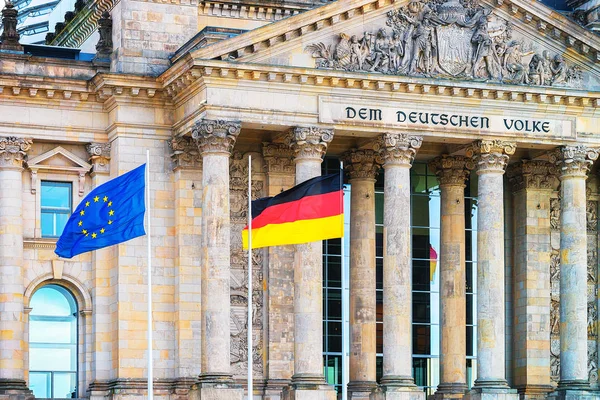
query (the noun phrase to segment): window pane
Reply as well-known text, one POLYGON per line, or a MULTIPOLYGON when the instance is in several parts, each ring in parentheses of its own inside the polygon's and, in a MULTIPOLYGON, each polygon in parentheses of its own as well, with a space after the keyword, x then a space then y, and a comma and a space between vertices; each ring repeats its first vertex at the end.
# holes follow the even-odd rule
POLYGON ((30 370, 49 371, 71 371, 75 369, 72 361, 75 349, 75 346, 67 345, 63 348, 37 348, 32 344, 30 348, 30 370))
POLYGON ((41 206, 44 207, 61 208, 70 210, 71 206, 71 183, 65 182, 54 182, 42 181, 41 186, 41 206))
POLYGON ((413 352, 416 354, 422 354, 426 355, 430 354, 431 346, 431 325, 419 325, 413 324, 413 352))
POLYGON ((341 291, 337 289, 327 289, 327 307, 326 318, 332 320, 341 320, 342 316, 341 291))
POLYGON ((53 285, 48 285, 36 291, 32 297, 30 304, 32 310, 30 315, 33 316, 71 317, 76 311, 76 306, 71 294, 61 287, 53 285))
POLYGON ((30 343, 45 343, 68 344, 73 344, 74 336, 72 333, 73 326, 74 324, 70 321, 48 321, 44 320, 42 321, 31 319, 30 322, 30 343))
POLYGON ((29 375, 29 386, 36 398, 51 398, 50 379, 50 373, 37 373, 31 372, 29 375))
POLYGON ((62 234, 70 215, 71 214, 65 213, 57 213, 56 216, 56 236, 60 236, 62 234))
POLYGON ((51 236, 59 236, 54 234, 54 213, 42 212, 41 217, 41 224, 42 236, 46 237, 51 236))
POLYGON ((75 374, 73 373, 55 373, 53 379, 53 392, 54 398, 72 398, 74 393, 76 389, 75 374))
POLYGON ((328 329, 327 352, 342 352, 342 326, 341 322, 328 322, 327 325, 328 329))

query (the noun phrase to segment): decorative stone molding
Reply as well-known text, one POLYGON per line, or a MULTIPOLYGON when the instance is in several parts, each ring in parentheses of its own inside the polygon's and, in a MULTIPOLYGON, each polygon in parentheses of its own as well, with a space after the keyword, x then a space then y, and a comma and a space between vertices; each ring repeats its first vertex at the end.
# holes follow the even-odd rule
POLYGON ((440 185, 465 186, 465 182, 468 178, 471 170, 475 167, 473 160, 462 156, 455 156, 443 155, 434 159, 429 163, 429 167, 435 172, 439 179, 440 185))
POLYGON ((507 169, 507 175, 513 187, 513 191, 517 192, 524 189, 541 189, 550 190, 555 188, 555 186, 557 171, 554 165, 550 162, 537 160, 531 161, 525 159, 517 163, 510 165, 507 169))
POLYGON ((79 196, 83 196, 85 189, 85 175, 92 169, 92 165, 88 163, 84 160, 60 146, 42 154, 27 160, 28 167, 31 172, 31 193, 35 194, 38 187, 38 172, 78 174, 78 192, 79 196), (59 161, 55 163, 48 161, 55 157, 59 161))
POLYGON ((112 28, 113 22, 109 12, 108 11, 104 11, 98 21, 99 42, 96 45, 96 50, 97 52, 95 58, 97 60, 106 60, 110 61, 110 57, 113 49, 112 32, 112 28))
POLYGON ((266 173, 295 174, 295 167, 293 161, 294 151, 287 144, 271 143, 263 143, 263 156, 265 163, 264 167, 266 173))
POLYGON ((467 157, 473 158, 476 163, 477 171, 495 172, 504 173, 504 170, 508 162, 509 156, 515 153, 516 149, 516 143, 499 140, 480 140, 473 143, 466 151, 467 157))
POLYGON ((13 137, 0 137, 0 168, 23 168, 23 162, 27 157, 27 151, 29 151, 32 145, 32 139, 13 137))
POLYGON ((400 165, 410 167, 418 150, 422 144, 423 138, 419 136, 413 136, 402 133, 385 133, 374 143, 374 150, 378 152, 382 158, 384 168, 390 165, 400 165))
POLYGON ((12 1, 12 0, 5 1, 5 8, 1 11, 2 16, 3 32, 0 38, 0 50, 16 52, 23 52, 23 48, 19 42, 20 36, 17 30, 18 18, 18 11, 12 1))
POLYGON ((86 146, 86 149, 90 157, 89 159, 92 165, 92 174, 100 173, 103 174, 109 174, 110 170, 111 148, 111 143, 91 143, 86 146))
POLYGON ((171 150, 172 170, 182 169, 201 169, 202 165, 202 159, 198 147, 192 138, 188 137, 175 137, 167 141, 171 150))
POLYGON ((334 134, 333 130, 313 126, 311 127, 295 127, 291 129, 289 135, 284 139, 287 145, 293 149, 295 160, 302 159, 316 159, 321 160, 325 154, 329 143, 333 140, 334 134))
MULTIPOLYGON (((556 231, 560 230, 560 224, 561 226, 560 217, 561 213, 560 204, 560 198, 550 198, 550 224, 552 231, 556 231)), ((558 191, 559 195, 560 195, 560 190, 558 191)))
POLYGON ((375 180, 381 167, 382 160, 378 152, 371 150, 359 150, 353 149, 341 155, 344 163, 344 168, 350 179, 368 179, 375 180))
POLYGON ((572 146, 563 146, 550 154, 550 161, 557 165, 560 175, 560 179, 568 177, 586 177, 589 170, 593 163, 599 156, 598 150, 582 145, 576 145, 572 146))
POLYGON ((201 155, 208 153, 224 153, 228 155, 232 152, 233 148, 241 130, 241 121, 212 120, 204 119, 196 122, 192 130, 192 138, 195 140, 201 155))

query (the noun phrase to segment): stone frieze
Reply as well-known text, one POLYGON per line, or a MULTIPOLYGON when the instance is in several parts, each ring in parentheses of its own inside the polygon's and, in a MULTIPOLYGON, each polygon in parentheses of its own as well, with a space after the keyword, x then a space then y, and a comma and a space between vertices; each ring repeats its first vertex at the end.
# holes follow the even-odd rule
POLYGON ((377 72, 385 74, 450 78, 500 82, 515 84, 582 88, 584 79, 582 70, 578 66, 569 64, 561 55, 539 47, 529 41, 514 36, 511 23, 494 15, 475 0, 411 0, 408 5, 389 12, 387 16, 386 25, 358 34, 341 33, 334 44, 319 42, 308 45, 306 49, 316 60, 316 68, 354 71, 377 72))

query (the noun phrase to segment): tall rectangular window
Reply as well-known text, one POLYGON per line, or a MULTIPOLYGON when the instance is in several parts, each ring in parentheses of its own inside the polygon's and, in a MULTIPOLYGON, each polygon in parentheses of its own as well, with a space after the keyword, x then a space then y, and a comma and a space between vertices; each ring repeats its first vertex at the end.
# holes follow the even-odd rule
POLYGON ((41 181, 41 219, 42 237, 59 237, 61 234, 71 213, 72 207, 72 184, 68 182, 41 181))

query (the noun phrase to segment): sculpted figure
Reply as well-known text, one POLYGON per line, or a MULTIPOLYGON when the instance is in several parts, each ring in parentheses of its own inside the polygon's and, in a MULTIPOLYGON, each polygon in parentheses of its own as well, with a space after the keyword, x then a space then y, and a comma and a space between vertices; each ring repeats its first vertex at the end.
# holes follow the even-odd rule
POLYGON ((373 54, 373 64, 370 71, 374 71, 378 70, 383 73, 387 72, 389 66, 390 60, 390 40, 384 28, 380 28, 378 32, 374 43, 373 54))
POLYGON ((562 56, 560 55, 556 55, 551 65, 552 79, 552 84, 563 84, 566 82, 567 66, 562 56))
POLYGON ((477 77, 477 72, 480 67, 482 62, 484 62, 488 76, 493 79, 500 79, 500 64, 496 50, 493 46, 493 41, 488 31, 486 16, 481 16, 477 23, 476 29, 472 37, 471 41, 474 45, 474 54, 472 60, 472 71, 473 77, 477 77))
POLYGON ((504 67, 509 73, 512 77, 512 82, 519 84, 525 84, 529 83, 528 75, 527 75, 525 66, 523 64, 522 60, 523 54, 521 50, 521 44, 516 41, 511 41, 508 46, 506 50, 505 57, 505 63, 504 67))
POLYGON ((394 30, 391 41, 390 46, 390 65, 393 71, 397 71, 400 67, 401 60, 404 53, 403 43, 398 31, 394 30))
POLYGON ((542 53, 541 61, 542 63, 543 74, 542 85, 551 85, 552 81, 552 77, 553 75, 551 70, 551 66, 552 62, 549 51, 545 50, 542 53))
POLYGON ((359 69, 357 70, 362 70, 365 59, 367 54, 365 50, 367 46, 365 41, 361 43, 356 35, 353 35, 350 39, 350 62, 353 67, 359 69))
POLYGON ((542 85, 543 79, 544 74, 543 65, 541 58, 537 53, 532 58, 529 64, 529 82, 534 85, 542 85))
POLYGON ((335 50, 335 58, 338 62, 340 67, 345 68, 350 64, 351 56, 350 39, 348 35, 344 33, 340 33, 340 41, 337 46, 335 50))
POLYGON ((419 67, 422 72, 428 75, 431 73, 432 67, 432 49, 433 45, 432 38, 432 28, 430 23, 429 14, 424 14, 422 21, 418 24, 413 36, 414 41, 413 46, 413 53, 410 71, 412 73, 417 73, 419 67))

